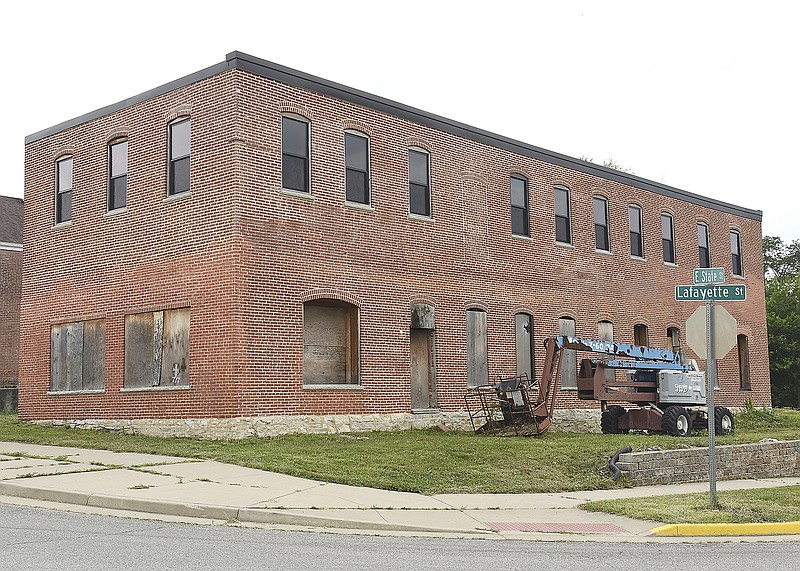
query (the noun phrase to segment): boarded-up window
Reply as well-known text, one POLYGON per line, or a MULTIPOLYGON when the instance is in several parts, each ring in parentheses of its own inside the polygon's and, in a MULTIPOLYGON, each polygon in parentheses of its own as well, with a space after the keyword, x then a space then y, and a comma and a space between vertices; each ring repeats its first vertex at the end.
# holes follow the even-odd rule
POLYGON ((488 348, 487 325, 487 317, 486 312, 479 310, 467 310, 466 314, 467 336, 467 358, 468 386, 472 387, 484 385, 488 384, 488 348))
POLYGON ((748 338, 745 334, 739 334, 737 337, 737 342, 738 358, 740 378, 740 390, 747 391, 751 390, 750 373, 748 338))
POLYGON ((141 388, 153 386, 177 386, 189 384, 189 349, 190 309, 179 309, 144 313, 125 316, 125 372, 124 387, 129 388, 141 388))
POLYGON ((305 302, 304 307, 303 340, 303 383, 307 385, 332 384, 359 384, 359 331, 357 307, 343 301, 328 299, 305 302))
POLYGON ((105 321, 101 319, 89 321, 60 324, 51 327, 51 391, 62 391, 103 390, 105 383, 105 321))
MULTIPOLYGON (((576 350, 564 350, 562 356, 560 376, 561 388, 577 388, 577 357, 576 350)), ((559 334, 563 336, 575 337, 575 320, 568 317, 561 317, 559 320, 559 334)))
POLYGON ((681 346, 680 329, 676 327, 668 327, 667 330, 667 336, 670 349, 675 352, 681 352, 681 346))
POLYGON ((649 346, 649 334, 647 325, 641 324, 635 324, 634 327, 634 344, 642 346, 649 346))
POLYGON ((516 332, 515 336, 516 344, 516 369, 517 375, 526 375, 528 379, 533 379, 534 357, 533 330, 533 319, 531 315, 524 313, 520 313, 515 315, 515 324, 516 332))

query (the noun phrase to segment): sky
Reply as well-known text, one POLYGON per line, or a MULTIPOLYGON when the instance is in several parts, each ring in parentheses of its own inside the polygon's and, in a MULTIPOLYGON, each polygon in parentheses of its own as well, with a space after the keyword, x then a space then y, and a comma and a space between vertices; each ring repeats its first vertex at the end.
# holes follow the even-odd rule
POLYGON ((800 178, 796 173, 800 135, 800 4, 789 0, 632 2, 591 0, 398 1, 218 2, 149 1, 127 2, 18 2, 5 6, 0 35, 5 70, 2 95, 6 110, 0 135, 0 195, 23 197, 25 136, 223 61, 228 52, 240 51, 540 147, 600 163, 609 159, 642 177, 747 208, 763 211, 763 233, 790 241, 800 239, 800 178))

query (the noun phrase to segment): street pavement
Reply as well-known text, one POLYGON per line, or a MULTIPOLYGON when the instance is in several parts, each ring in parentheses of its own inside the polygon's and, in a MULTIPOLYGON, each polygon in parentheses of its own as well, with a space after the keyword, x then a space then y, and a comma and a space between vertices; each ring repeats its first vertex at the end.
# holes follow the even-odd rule
MULTIPOLYGON (((444 494, 429 496, 322 482, 207 460, 99 450, 0 442, 0 502, 167 520, 354 533, 539 540, 674 541, 752 540, 800 540, 800 521, 769 528, 769 524, 710 526, 664 526, 659 523, 582 510, 579 506, 587 501, 709 491, 707 482, 593 491, 534 494, 444 494)), ((717 490, 760 488, 800 484, 800 477, 756 480, 718 481, 717 490)))

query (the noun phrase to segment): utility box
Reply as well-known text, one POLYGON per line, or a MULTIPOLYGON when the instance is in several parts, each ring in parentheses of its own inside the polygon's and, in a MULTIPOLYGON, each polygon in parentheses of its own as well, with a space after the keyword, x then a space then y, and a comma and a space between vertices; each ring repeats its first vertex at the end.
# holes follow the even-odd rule
POLYGON ((697 405, 706 405, 706 391, 705 372, 691 371, 686 372, 673 370, 659 371, 659 402, 666 404, 697 405))

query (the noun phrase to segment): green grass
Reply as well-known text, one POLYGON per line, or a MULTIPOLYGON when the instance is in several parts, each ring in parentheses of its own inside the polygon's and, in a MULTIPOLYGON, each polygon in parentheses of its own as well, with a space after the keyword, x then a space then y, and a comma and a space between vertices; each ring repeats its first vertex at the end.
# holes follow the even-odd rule
POLYGON ((582 508, 587 510, 608 513, 669 524, 696 523, 755 523, 800 521, 800 486, 787 486, 783 487, 747 490, 725 491, 717 493, 718 509, 710 509, 709 493, 701 493, 600 501, 583 504, 582 508))
MULTIPOLYGON (((662 435, 624 434, 620 435, 548 433, 538 438, 502 438, 468 433, 421 430, 365 433, 356 435, 291 435, 273 438, 218 441, 138 436, 108 431, 42 427, 18 421, 15 414, 0 414, 0 440, 74 447, 96 448, 122 452, 136 452, 207 459, 337 483, 428 494, 447 493, 527 493, 606 489, 630 486, 630 482, 609 480, 607 459, 620 448, 630 445, 635 451, 655 447, 666 449, 707 445, 707 433, 699 432, 689 438, 676 438, 662 435)), ((775 410, 765 424, 761 418, 757 426, 751 426, 747 417, 736 417, 736 433, 716 438, 719 445, 759 441, 763 438, 800 439, 800 411, 775 410)))

